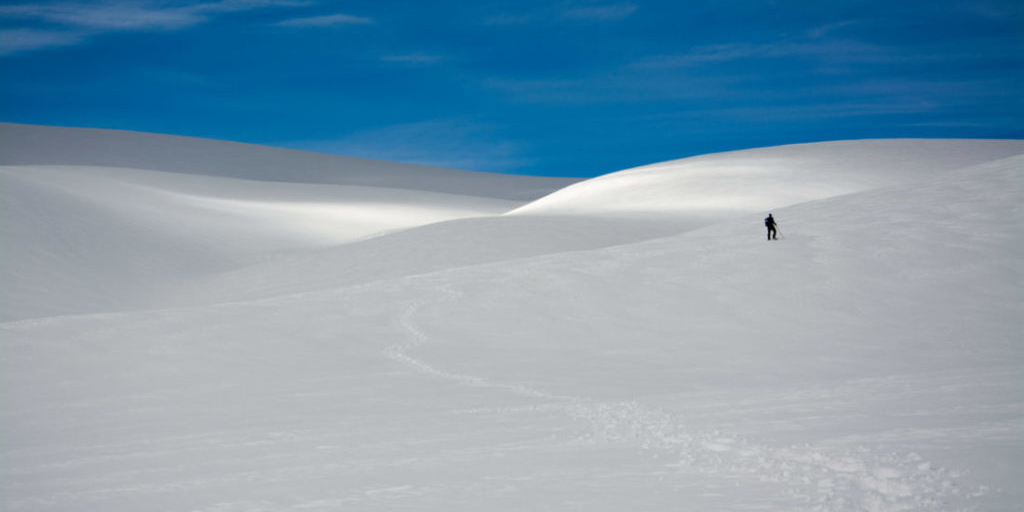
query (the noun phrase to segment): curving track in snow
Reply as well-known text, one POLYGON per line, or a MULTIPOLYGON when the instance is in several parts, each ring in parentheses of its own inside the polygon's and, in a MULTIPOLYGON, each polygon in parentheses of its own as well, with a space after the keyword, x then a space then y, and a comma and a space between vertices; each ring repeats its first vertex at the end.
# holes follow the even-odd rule
POLYGON ((474 413, 511 415, 542 410, 559 410, 569 419, 585 424, 579 434, 565 442, 599 445, 631 446, 640 450, 644 457, 677 470, 673 478, 684 478, 694 473, 735 482, 738 487, 747 482, 768 483, 781 498, 793 501, 796 510, 812 512, 877 512, 932 511, 965 512, 977 509, 970 506, 949 506, 950 502, 963 502, 982 497, 993 490, 984 485, 965 488, 957 481, 964 473, 955 469, 940 467, 913 452, 878 452, 865 447, 845 450, 807 445, 775 446, 719 430, 688 429, 684 419, 638 402, 608 402, 585 397, 556 394, 527 384, 499 382, 485 376, 449 371, 412 354, 421 351, 428 352, 433 338, 415 320, 425 305, 443 303, 456 310, 463 294, 449 286, 445 286, 408 304, 397 318, 397 323, 405 332, 406 340, 383 349, 384 356, 417 372, 462 386, 490 389, 546 402, 517 408, 483 409, 474 413))

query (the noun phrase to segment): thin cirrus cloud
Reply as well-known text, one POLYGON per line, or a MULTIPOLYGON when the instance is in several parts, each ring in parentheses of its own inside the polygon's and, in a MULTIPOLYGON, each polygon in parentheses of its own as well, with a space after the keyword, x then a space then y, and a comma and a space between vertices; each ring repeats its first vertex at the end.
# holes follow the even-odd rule
POLYGON ((218 14, 237 12, 273 7, 297 7, 311 5, 307 0, 225 0, 170 6, 165 3, 142 0, 111 0, 96 2, 66 2, 18 4, 0 6, 0 15, 11 24, 31 24, 31 26, 17 26, 0 31, 0 56, 52 47, 75 45, 83 42, 94 36, 111 32, 142 31, 171 31, 192 27, 209 21, 218 14), (40 22, 47 26, 39 27, 40 22))
POLYGON ((763 44, 739 43, 698 46, 685 53, 652 56, 632 64, 636 68, 674 68, 721 62, 728 62, 746 59, 771 59, 792 57, 865 62, 891 62, 901 57, 889 49, 855 41, 821 42, 788 42, 763 44))
POLYGON ((0 8, 0 14, 10 19, 21 19, 45 22, 79 29, 100 31, 120 30, 176 29, 197 24, 205 20, 197 7, 162 8, 154 4, 131 2, 101 2, 97 3, 68 3, 11 5, 0 8))
POLYGON ((85 34, 69 31, 60 31, 25 28, 0 31, 0 55, 6 55, 30 51, 49 47, 72 46, 78 44, 84 40, 85 34))
POLYGON ((345 14, 332 14, 319 16, 296 18, 286 20, 276 23, 277 26, 296 27, 325 27, 341 25, 364 25, 373 23, 372 18, 354 16, 345 14))
POLYGON ((484 21, 490 25, 523 25, 546 21, 568 20, 580 22, 590 21, 595 22, 608 22, 621 20, 630 16, 640 8, 634 3, 613 3, 611 4, 589 4, 570 7, 563 6, 516 13, 503 13, 489 17, 484 21))
POLYGON ((622 19, 627 17, 634 13, 638 9, 637 5, 630 3, 619 4, 597 5, 567 9, 561 13, 566 18, 578 20, 611 21, 622 19))
POLYGON ((414 66, 425 66, 437 63, 446 60, 444 56, 432 54, 414 53, 410 54, 387 55, 381 56, 379 60, 386 63, 414 66))

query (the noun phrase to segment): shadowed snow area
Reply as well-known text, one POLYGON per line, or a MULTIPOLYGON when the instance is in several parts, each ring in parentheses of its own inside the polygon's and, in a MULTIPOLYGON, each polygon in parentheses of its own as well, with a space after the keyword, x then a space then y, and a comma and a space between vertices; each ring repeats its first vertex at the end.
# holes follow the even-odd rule
POLYGON ((1024 142, 972 140, 874 140, 795 145, 710 155, 638 168, 580 182, 489 175, 308 154, 232 143, 112 131, 0 125, 0 315, 0 411, 0 509, 15 511, 228 511, 335 510, 1013 511, 1024 501, 1024 347, 1021 343, 1024 278, 1024 142), (772 210, 783 239, 767 243, 761 219, 772 210))
POLYGON ((527 201, 577 180, 567 179, 499 175, 339 156, 239 143, 115 130, 70 128, 0 123, 0 156, 4 165, 68 165, 128 168, 276 182, 370 186, 527 201))

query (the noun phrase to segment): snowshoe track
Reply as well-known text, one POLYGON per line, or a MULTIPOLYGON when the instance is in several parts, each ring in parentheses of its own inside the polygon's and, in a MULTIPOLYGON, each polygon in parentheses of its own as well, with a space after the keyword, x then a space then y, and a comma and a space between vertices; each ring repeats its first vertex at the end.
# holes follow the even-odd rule
MULTIPOLYGON (((407 336, 407 341, 387 347, 383 353, 387 358, 425 374, 466 386, 490 388, 522 396, 555 402, 522 408, 503 408, 502 413, 554 408, 562 411, 571 419, 584 425, 576 439, 569 441, 576 444, 629 446, 677 473, 682 478, 695 473, 734 480, 741 486, 743 481, 767 483, 777 486, 780 494, 798 504, 798 509, 810 512, 887 512, 922 511, 966 512, 978 510, 968 502, 993 491, 987 487, 963 488, 956 481, 964 475, 954 470, 934 466, 916 453, 878 453, 866 448, 842 451, 809 445, 777 447, 714 430, 689 429, 680 418, 637 402, 602 402, 583 397, 554 394, 523 384, 494 382, 483 377, 447 371, 410 355, 411 350, 430 344, 430 337, 414 320, 428 300, 423 299, 409 304, 397 318, 397 323, 407 336)), ((455 301, 463 295, 457 291, 443 286, 436 300, 455 301)))

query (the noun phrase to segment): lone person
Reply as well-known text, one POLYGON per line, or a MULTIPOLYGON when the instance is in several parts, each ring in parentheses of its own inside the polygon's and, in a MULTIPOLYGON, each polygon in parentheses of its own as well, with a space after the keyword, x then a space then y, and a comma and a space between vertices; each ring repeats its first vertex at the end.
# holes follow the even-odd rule
POLYGON ((768 240, 776 239, 777 234, 776 223, 771 213, 769 213, 768 217, 764 219, 765 225, 767 229, 767 236, 768 240))

